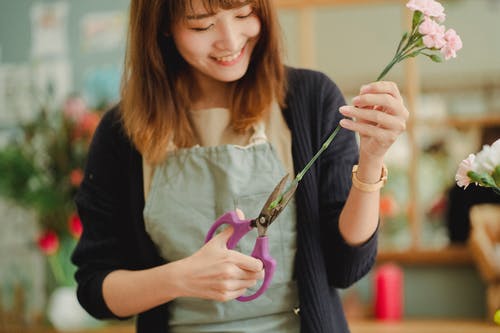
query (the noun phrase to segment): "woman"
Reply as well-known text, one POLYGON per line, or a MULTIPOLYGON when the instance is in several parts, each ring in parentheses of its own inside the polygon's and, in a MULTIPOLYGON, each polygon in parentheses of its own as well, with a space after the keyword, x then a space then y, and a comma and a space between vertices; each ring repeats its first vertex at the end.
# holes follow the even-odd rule
POLYGON ((352 106, 346 106, 339 89, 322 73, 283 67, 277 14, 271 0, 240 1, 176 0, 131 0, 129 37, 121 103, 105 115, 93 139, 84 180, 75 200, 85 229, 72 259, 77 266, 78 296, 82 305, 96 318, 124 318, 137 315, 137 332, 347 332, 348 328, 336 288, 345 288, 364 276, 373 265, 376 254, 379 190, 383 183, 383 159, 387 150, 404 129, 408 114, 395 83, 377 82, 362 87, 352 106), (271 254, 279 263, 272 284, 264 295, 249 303, 234 301, 238 296, 251 293, 264 274, 261 261, 248 256, 254 241, 246 236, 237 251, 227 250, 226 243, 233 229, 227 228, 204 245, 204 237, 214 220, 227 211, 240 208, 239 214, 254 217, 274 186, 287 172, 294 175, 306 165, 339 122, 344 127, 299 184, 295 197, 269 231, 271 254), (354 132, 361 134, 359 152, 354 132))

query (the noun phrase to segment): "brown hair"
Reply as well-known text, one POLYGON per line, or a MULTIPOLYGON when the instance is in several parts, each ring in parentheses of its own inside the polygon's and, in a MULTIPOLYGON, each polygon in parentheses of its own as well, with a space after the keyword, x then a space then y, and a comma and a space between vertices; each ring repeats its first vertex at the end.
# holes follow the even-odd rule
MULTIPOLYGON (((183 18, 192 4, 187 0, 132 0, 130 7, 129 30, 124 73, 122 78, 121 97, 121 115, 126 133, 148 162, 156 163, 164 159, 167 145, 172 139, 177 147, 188 147, 193 144, 194 136, 187 113, 190 107, 190 89, 192 83, 187 64, 178 52, 172 39, 166 35, 174 23, 183 18)), ((201 0, 206 9, 213 12, 220 8, 237 7, 249 2, 253 4, 255 12, 261 22, 261 32, 250 61, 249 68, 244 76, 234 84, 233 98, 230 105, 232 125, 236 131, 244 131, 262 117, 275 99, 284 108, 285 86, 285 76, 282 55, 280 32, 276 12, 271 0, 258 0, 242 2, 241 0, 201 0)))

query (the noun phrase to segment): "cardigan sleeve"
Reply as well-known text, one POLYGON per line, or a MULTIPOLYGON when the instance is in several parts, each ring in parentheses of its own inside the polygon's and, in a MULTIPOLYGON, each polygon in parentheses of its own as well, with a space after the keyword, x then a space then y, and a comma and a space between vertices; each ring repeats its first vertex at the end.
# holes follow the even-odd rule
MULTIPOLYGON (((377 250, 377 232, 363 244, 356 246, 349 245, 344 239, 339 230, 339 217, 348 195, 351 187, 351 174, 352 166, 357 163, 359 155, 355 133, 346 129, 341 128, 328 148, 321 156, 319 163, 319 198, 321 241, 330 283, 336 287, 348 287, 366 274, 374 264, 377 250)), ((343 96, 338 87, 327 76, 322 76, 319 100, 320 124, 321 142, 324 142, 337 126, 342 117, 338 109, 346 104, 343 96)))
POLYGON ((77 295, 80 303, 91 315, 99 319, 112 318, 122 319, 113 314, 104 301, 102 290, 103 279, 112 271, 125 268, 123 245, 119 240, 119 227, 115 212, 118 208, 116 202, 119 181, 117 172, 120 168, 120 150, 117 138, 119 134, 117 124, 116 110, 112 110, 104 115, 94 135, 89 152, 84 179, 77 193, 75 200, 83 226, 83 232, 72 256, 72 261, 77 267, 75 278, 78 284, 77 295))

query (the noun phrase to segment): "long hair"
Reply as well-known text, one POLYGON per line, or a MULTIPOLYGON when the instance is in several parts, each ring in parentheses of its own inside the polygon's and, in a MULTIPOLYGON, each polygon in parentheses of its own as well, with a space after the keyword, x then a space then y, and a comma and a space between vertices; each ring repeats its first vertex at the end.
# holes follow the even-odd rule
MULTIPOLYGON (((178 52, 172 38, 167 35, 174 24, 185 17, 192 0, 132 0, 130 7, 129 30, 124 70, 121 88, 121 116, 126 133, 135 146, 149 163, 157 163, 164 160, 168 144, 172 142, 178 147, 191 147, 194 143, 194 133, 189 121, 188 112, 190 108, 190 88, 193 84, 188 65, 178 52)), ((234 84, 234 91, 230 102, 231 122, 234 129, 239 132, 246 130, 267 112, 272 102, 277 101, 283 108, 286 88, 283 60, 281 35, 276 12, 271 0, 256 0, 243 2, 239 0, 202 0, 204 7, 212 13, 219 9, 238 7, 245 3, 251 3, 261 23, 260 35, 251 57, 249 67, 245 75, 234 84)))

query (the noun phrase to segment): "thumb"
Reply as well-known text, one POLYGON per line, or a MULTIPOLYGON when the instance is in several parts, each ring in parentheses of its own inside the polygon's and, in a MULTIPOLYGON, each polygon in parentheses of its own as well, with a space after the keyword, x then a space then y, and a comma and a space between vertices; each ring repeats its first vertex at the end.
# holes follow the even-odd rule
MULTIPOLYGON (((229 226, 226 228, 221 232, 217 235, 214 237, 218 239, 218 243, 219 242, 225 245, 227 243, 234 231, 234 228, 231 226, 229 226)), ((236 210, 235 210, 238 217, 238 218, 243 219, 244 219, 244 214, 240 209, 236 208, 236 210)))
POLYGON ((237 215, 240 219, 244 219, 245 217, 245 216, 241 209, 237 208, 235 210, 237 215))

